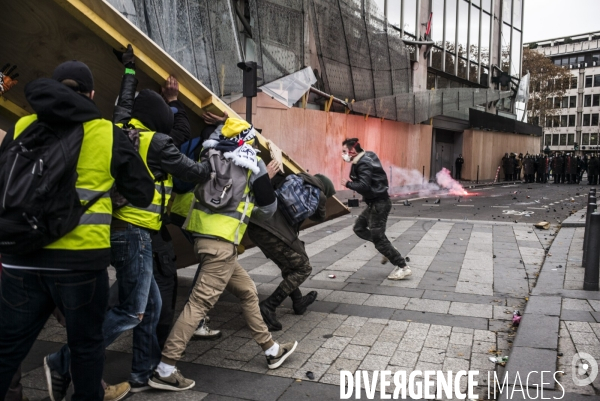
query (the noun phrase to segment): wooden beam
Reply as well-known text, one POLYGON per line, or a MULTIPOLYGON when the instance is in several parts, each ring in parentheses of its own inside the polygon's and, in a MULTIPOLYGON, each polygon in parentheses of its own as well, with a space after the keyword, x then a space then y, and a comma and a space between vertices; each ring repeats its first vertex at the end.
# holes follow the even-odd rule
POLYGON ((16 104, 4 97, 0 96, 0 106, 9 116, 16 120, 17 119, 25 116, 31 114, 16 104))

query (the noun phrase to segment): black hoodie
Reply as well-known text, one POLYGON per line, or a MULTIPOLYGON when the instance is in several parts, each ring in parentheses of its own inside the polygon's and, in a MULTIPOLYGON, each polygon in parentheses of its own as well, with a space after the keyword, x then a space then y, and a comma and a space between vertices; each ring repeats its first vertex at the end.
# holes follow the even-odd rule
MULTIPOLYGON (((40 78, 26 85, 25 92, 27 100, 37 115, 39 120, 51 124, 58 124, 81 123, 101 118, 101 114, 92 100, 76 92, 64 85, 52 79, 40 78)), ((153 199, 155 186, 140 156, 133 148, 126 135, 117 127, 113 126, 113 142, 111 172, 118 190, 132 205, 139 207, 147 207, 153 199)), ((93 258, 87 256, 84 260, 78 252, 44 249, 33 254, 23 255, 2 255, 4 264, 22 267, 34 267, 79 270, 96 270, 106 268, 110 263, 110 249, 102 250, 97 250, 93 258)), ((14 128, 8 131, 0 147, 0 155, 4 152, 8 144, 13 141, 14 128)))

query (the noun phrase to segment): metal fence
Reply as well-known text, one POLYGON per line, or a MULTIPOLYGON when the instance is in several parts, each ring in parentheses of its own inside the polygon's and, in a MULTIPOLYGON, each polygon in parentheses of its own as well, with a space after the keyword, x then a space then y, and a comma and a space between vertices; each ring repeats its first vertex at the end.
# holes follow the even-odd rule
POLYGON ((483 104, 512 96, 510 91, 501 92, 491 89, 469 88, 451 88, 411 93, 406 93, 356 102, 350 106, 352 111, 371 116, 406 122, 412 124, 417 124, 439 115, 448 115, 460 111, 468 113, 468 109, 483 104))

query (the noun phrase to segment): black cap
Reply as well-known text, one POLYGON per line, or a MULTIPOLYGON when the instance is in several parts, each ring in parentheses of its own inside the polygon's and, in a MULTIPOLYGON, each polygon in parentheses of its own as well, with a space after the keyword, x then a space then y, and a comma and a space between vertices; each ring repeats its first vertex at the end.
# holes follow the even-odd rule
POLYGON ((69 79, 75 81, 79 86, 78 91, 84 93, 91 92, 94 86, 94 82, 92 73, 88 66, 82 62, 75 60, 71 60, 61 64, 53 71, 52 79, 62 82, 64 80, 69 79))

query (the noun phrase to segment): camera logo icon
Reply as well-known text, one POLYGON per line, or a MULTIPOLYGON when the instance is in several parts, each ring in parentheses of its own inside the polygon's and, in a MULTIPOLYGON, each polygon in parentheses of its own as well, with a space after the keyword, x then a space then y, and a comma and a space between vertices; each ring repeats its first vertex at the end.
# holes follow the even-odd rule
POLYGON ((586 386, 590 384, 595 380, 598 375, 599 370, 597 361, 593 358, 590 354, 581 352, 574 355, 572 361, 572 377, 575 385, 580 386, 586 386))

